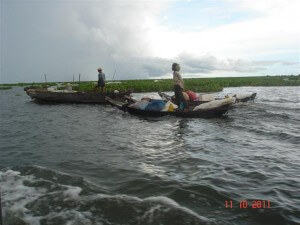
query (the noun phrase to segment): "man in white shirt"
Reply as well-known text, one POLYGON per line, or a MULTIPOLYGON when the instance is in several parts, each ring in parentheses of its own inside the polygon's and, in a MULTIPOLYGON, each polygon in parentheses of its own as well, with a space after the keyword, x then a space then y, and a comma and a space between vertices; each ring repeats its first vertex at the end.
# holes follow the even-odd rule
POLYGON ((182 78, 180 72, 179 74, 180 69, 180 65, 178 63, 174 63, 172 64, 173 76, 173 80, 174 88, 176 103, 177 104, 179 109, 182 110, 184 109, 185 105, 185 101, 182 91, 183 93, 184 87, 184 82, 182 78))

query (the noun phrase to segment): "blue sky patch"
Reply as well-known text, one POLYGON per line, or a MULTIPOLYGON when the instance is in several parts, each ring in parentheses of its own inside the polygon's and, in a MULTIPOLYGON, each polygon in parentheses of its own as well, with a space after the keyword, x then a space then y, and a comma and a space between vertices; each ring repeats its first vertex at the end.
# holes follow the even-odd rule
POLYGON ((215 27, 242 21, 260 16, 256 13, 249 11, 238 9, 232 3, 219 0, 201 0, 199 1, 176 1, 172 2, 168 8, 160 14, 161 22, 162 24, 175 29, 194 29, 198 30, 215 27))

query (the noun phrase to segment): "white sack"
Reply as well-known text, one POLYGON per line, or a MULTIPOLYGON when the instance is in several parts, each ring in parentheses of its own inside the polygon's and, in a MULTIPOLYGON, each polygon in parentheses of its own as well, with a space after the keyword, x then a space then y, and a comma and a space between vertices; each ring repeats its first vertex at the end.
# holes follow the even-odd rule
POLYGON ((239 93, 235 95, 236 99, 239 100, 240 100, 251 97, 254 93, 239 93))
POLYGON ((200 105, 195 107, 193 110, 194 111, 200 110, 211 109, 220 107, 224 105, 232 104, 234 103, 236 99, 234 97, 230 97, 225 99, 220 100, 216 100, 201 104, 200 105))

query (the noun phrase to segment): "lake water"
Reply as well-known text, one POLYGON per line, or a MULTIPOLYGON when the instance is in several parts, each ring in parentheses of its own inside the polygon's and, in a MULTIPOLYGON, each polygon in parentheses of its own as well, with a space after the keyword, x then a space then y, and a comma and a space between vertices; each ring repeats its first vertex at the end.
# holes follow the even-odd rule
MULTIPOLYGON (((2 210, 5 225, 41 224, 58 225, 62 224, 75 225, 83 224, 110 225, 196 225, 201 224, 240 225, 277 225, 300 224, 300 87, 244 87, 240 88, 227 88, 217 95, 222 96, 228 93, 257 92, 257 100, 253 103, 240 104, 228 112, 228 116, 216 119, 184 119, 172 117, 153 119, 136 117, 104 105, 52 104, 36 104, 19 88, 0 92, 0 179, 2 203, 2 210)), ((146 95, 154 96, 153 92, 146 95)))

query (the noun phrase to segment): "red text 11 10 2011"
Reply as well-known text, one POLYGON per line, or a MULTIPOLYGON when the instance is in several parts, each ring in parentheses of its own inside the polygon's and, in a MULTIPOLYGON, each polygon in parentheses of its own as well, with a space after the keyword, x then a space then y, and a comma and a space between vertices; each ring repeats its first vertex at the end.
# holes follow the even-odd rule
POLYGON ((229 208, 227 209, 238 207, 241 209, 245 209, 249 208, 256 209, 260 209, 271 208, 271 202, 268 200, 242 200, 238 202, 238 204, 233 203, 233 200, 226 200, 225 203, 225 208, 229 208))

